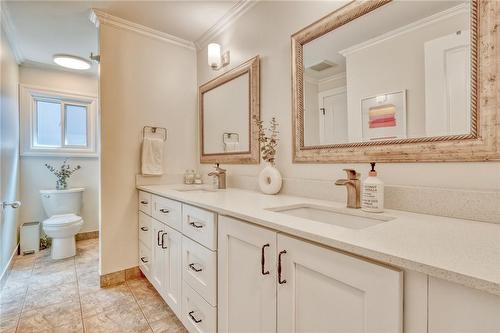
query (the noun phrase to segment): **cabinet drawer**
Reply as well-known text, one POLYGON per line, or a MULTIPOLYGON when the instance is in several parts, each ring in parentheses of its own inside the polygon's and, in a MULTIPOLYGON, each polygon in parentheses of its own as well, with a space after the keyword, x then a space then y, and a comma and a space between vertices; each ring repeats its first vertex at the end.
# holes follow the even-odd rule
POLYGON ((210 305, 185 282, 183 282, 182 297, 182 309, 181 318, 180 318, 184 325, 190 333, 197 333, 216 332, 216 308, 210 305))
POLYGON ((153 203, 153 209, 152 216, 156 219, 181 232, 182 218, 181 212, 182 210, 182 206, 180 202, 175 201, 165 198, 153 195, 152 199, 153 203))
POLYGON ((184 204, 183 206, 182 229, 183 233, 189 237, 212 250, 216 250, 217 244, 217 221, 215 213, 202 209, 184 204))
POLYGON ((151 235, 151 217, 147 215, 142 212, 139 212, 139 241, 146 247, 150 249, 151 249, 151 244, 152 240, 151 235))
POLYGON ((183 280, 186 282, 209 303, 216 307, 216 252, 210 250, 202 246, 183 235, 182 246, 182 254, 183 280))
POLYGON ((146 214, 151 215, 152 213, 152 203, 151 199, 152 195, 149 193, 141 191, 139 191, 139 197, 138 195, 139 205, 139 210, 145 213, 146 214))
POLYGON ((143 243, 139 243, 139 267, 140 269, 146 277, 150 280, 151 268, 151 249, 146 248, 143 243))

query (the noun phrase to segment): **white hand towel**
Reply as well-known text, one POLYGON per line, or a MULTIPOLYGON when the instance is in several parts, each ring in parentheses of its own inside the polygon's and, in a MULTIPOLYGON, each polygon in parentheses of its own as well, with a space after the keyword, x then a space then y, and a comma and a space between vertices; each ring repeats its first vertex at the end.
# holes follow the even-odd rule
POLYGON ((227 142, 223 145, 225 145, 225 152, 234 152, 239 151, 239 142, 227 142))
POLYGON ((163 161, 164 141, 160 138, 150 137, 146 137, 143 139, 142 150, 142 175, 163 175, 163 161))

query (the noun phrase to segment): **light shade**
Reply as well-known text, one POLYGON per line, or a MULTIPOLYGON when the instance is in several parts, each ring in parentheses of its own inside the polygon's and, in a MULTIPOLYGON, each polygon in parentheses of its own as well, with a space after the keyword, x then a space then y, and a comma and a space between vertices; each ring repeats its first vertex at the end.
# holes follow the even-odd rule
POLYGON ((221 58, 221 47, 219 44, 215 43, 211 43, 209 44, 208 45, 208 65, 215 68, 220 66, 221 58))
POLYGON ((63 54, 57 54, 53 56, 53 61, 57 64, 63 67, 72 69, 81 70, 85 70, 90 68, 91 66, 90 62, 85 59, 75 56, 63 54))

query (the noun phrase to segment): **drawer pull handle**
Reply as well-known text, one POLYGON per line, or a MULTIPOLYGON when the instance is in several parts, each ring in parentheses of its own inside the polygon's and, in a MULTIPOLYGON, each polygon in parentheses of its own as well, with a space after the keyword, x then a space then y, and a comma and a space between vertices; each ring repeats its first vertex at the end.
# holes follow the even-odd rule
POLYGON ((278 262, 278 282, 279 284, 283 284, 287 282, 286 279, 281 280, 282 268, 282 263, 281 259, 282 255, 288 253, 286 252, 288 251, 284 250, 280 252, 279 251, 278 262))
POLYGON ((203 228, 203 224, 198 223, 194 222, 190 222, 189 224, 193 227, 198 229, 199 228, 203 228))
POLYGON ((164 246, 165 241, 164 236, 169 234, 167 233, 163 233, 161 237, 161 248, 163 249, 167 249, 168 247, 169 246, 164 246))
POLYGON ((143 263, 147 263, 149 261, 145 259, 147 258, 146 257, 142 257, 140 258, 143 263))
POLYGON ((162 209, 159 210, 161 213, 168 214, 170 211, 167 209, 162 208, 162 209))
POLYGON ((160 246, 161 246, 160 239, 160 235, 163 231, 164 230, 159 230, 157 234, 157 245, 160 246))
POLYGON ((270 274, 269 270, 266 271, 265 268, 265 248, 270 246, 270 244, 266 244, 262 246, 261 253, 261 271, 262 275, 266 275, 270 274))
POLYGON ((143 226, 144 227, 139 228, 143 231, 148 231, 148 228, 143 226))
POLYGON ((149 204, 148 203, 148 201, 144 200, 143 200, 139 202, 142 204, 145 205, 149 204))
POLYGON ((196 319, 193 314, 194 314, 195 311, 192 311, 188 313, 188 314, 195 323, 199 323, 203 321, 200 319, 196 319))
POLYGON ((191 263, 188 265, 191 269, 192 270, 196 272, 201 272, 202 270, 202 268, 196 268, 195 264, 193 263, 191 263))

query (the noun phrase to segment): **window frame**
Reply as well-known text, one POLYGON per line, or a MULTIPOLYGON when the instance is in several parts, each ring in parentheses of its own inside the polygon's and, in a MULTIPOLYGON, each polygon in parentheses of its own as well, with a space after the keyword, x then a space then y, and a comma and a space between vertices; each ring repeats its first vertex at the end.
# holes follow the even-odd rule
POLYGON ((26 85, 20 85, 21 137, 21 156, 60 156, 83 157, 97 157, 98 153, 97 149, 98 145, 97 126, 97 97, 72 92, 51 90, 44 88, 26 85), (38 133, 37 104, 38 101, 56 102, 60 104, 61 120, 61 146, 42 146, 37 144, 38 133), (73 145, 67 144, 66 132, 67 124, 66 114, 68 105, 83 106, 87 108, 86 141, 86 145, 73 145))

